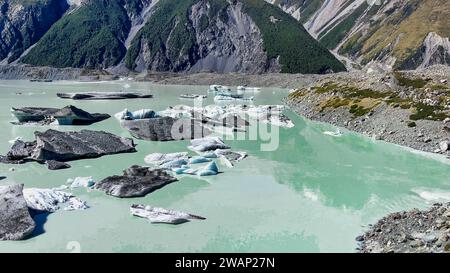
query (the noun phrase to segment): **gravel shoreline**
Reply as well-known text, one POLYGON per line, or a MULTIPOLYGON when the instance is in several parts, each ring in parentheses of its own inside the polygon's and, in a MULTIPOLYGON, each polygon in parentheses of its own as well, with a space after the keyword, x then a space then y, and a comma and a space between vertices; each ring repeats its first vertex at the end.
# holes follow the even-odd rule
POLYGON ((358 252, 363 253, 450 253, 450 203, 446 204, 436 203, 427 211, 414 210, 407 212, 399 212, 390 214, 380 220, 374 225, 363 235, 357 237, 356 239, 359 243, 358 252))
MULTIPOLYGON (((450 157, 450 147, 445 147, 444 143, 450 143, 450 117, 443 120, 434 120, 428 117, 410 120, 415 111, 415 106, 402 107, 405 100, 409 104, 419 103, 423 104, 422 101, 440 101, 444 98, 449 99, 450 87, 443 93, 430 98, 413 100, 408 97, 417 96, 418 89, 407 89, 397 86, 392 75, 368 75, 364 73, 347 73, 345 74, 336 74, 323 78, 306 88, 299 89, 285 99, 285 103, 296 113, 314 121, 324 122, 360 133, 376 140, 381 140, 425 152, 439 154, 450 157), (350 97, 358 92, 367 93, 367 97, 361 96, 350 97), (351 85, 351 91, 341 92, 347 85, 351 85), (333 88, 328 87, 332 85, 337 85, 333 88)), ((441 76, 434 81, 443 81, 448 82, 450 78, 450 72, 441 76)), ((450 104, 445 111, 450 112, 450 104)))

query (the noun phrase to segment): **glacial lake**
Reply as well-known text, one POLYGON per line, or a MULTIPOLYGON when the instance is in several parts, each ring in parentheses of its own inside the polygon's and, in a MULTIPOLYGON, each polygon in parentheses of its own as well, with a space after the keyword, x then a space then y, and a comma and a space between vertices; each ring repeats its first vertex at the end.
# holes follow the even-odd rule
MULTIPOLYGON (((309 121, 287 110, 296 127, 289 129, 279 128, 279 147, 274 152, 260 151, 261 140, 225 140, 234 150, 247 152, 250 156, 231 169, 219 164, 222 173, 217 176, 201 179, 194 176, 179 176, 179 182, 173 183, 142 198, 120 199, 82 188, 73 191, 74 195, 86 201, 91 208, 84 211, 60 211, 38 219, 39 225, 31 239, 15 242, 0 241, 0 252, 68 252, 79 247, 82 252, 354 252, 357 245, 355 239, 372 223, 391 212, 416 208, 425 208, 440 198, 450 198, 450 163, 447 159, 413 152, 401 147, 377 141, 346 131, 342 137, 325 136, 323 132, 336 130, 333 126, 309 121), (185 211, 206 217, 206 221, 194 221, 179 225, 150 224, 147 220, 131 216, 128 210, 132 204, 143 204, 185 211)), ((102 122, 83 127, 33 126, 17 126, 10 123, 13 119, 9 108, 26 106, 61 107, 71 104, 90 112, 114 114, 124 109, 135 110, 146 108, 162 110, 171 105, 183 104, 192 105, 192 101, 179 99, 180 93, 206 93, 207 86, 166 86, 124 81, 89 83, 72 82, 32 83, 25 81, 0 81, 0 154, 6 154, 10 146, 8 141, 20 136, 26 140, 34 139, 33 132, 51 128, 68 131, 85 129, 102 130, 126 137, 131 137, 114 117, 102 122), (148 92, 155 94, 153 99, 111 101, 79 101, 63 100, 56 97, 56 92, 105 91, 118 91, 127 88, 131 91, 148 92)), ((121 174, 123 170, 134 164, 145 165, 144 157, 150 153, 187 151, 189 141, 169 142, 164 143, 135 140, 138 152, 70 162, 71 169, 50 172, 45 166, 34 163, 13 166, 0 164, 0 176, 7 176, 0 184, 23 183, 26 187, 51 188, 66 184, 67 179, 82 176, 91 176, 97 181, 114 174, 121 174)), ((287 90, 267 88, 255 94, 255 104, 281 104, 281 99, 288 94, 287 90)), ((206 102, 213 104, 210 96, 206 102)))

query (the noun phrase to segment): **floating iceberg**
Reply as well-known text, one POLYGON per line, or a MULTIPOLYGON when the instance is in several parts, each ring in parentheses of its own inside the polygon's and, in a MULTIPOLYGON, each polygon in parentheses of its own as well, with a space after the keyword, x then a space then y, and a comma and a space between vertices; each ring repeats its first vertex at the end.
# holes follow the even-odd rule
POLYGON ((145 157, 144 161, 148 164, 160 165, 164 163, 180 159, 184 159, 187 160, 188 158, 188 153, 186 152, 178 152, 176 153, 170 153, 166 154, 160 153, 154 153, 150 154, 145 157))
POLYGON ((175 224, 179 224, 187 222, 190 220, 205 220, 206 218, 199 216, 179 211, 171 210, 160 208, 142 205, 132 205, 130 209, 131 214, 135 216, 148 219, 152 223, 160 223, 175 224))
POLYGON ((48 212, 52 213, 58 210, 60 208, 59 204, 68 203, 68 210, 73 210, 84 209, 88 208, 85 202, 75 197, 71 194, 60 190, 54 189, 25 188, 23 191, 24 197, 27 203, 27 206, 32 210, 36 212, 48 212))
POLYGON ((77 188, 81 187, 88 188, 93 187, 95 183, 92 177, 77 177, 74 179, 68 179, 68 181, 67 182, 71 184, 70 187, 71 188, 77 188))
POLYGON ((197 152, 201 152, 214 151, 218 149, 229 149, 230 147, 226 145, 225 144, 220 138, 216 137, 208 137, 204 138, 191 140, 191 144, 188 148, 193 151, 197 152))
POLYGON ((63 209, 67 211, 81 210, 85 210, 89 208, 89 207, 86 202, 76 197, 69 198, 68 205, 63 209))
POLYGON ((195 156, 197 157, 193 157, 189 159, 188 163, 191 164, 199 164, 209 162, 211 161, 211 159, 201 156, 195 156))
POLYGON ((277 126, 291 128, 295 126, 293 122, 288 117, 282 113, 287 108, 282 105, 261 105, 257 106, 251 105, 227 105, 223 106, 217 105, 210 105, 203 107, 193 107, 185 105, 178 105, 176 106, 170 107, 165 110, 156 113, 160 116, 165 116, 175 118, 191 118, 203 121, 213 126, 219 125, 223 126, 239 128, 249 125, 249 119, 252 120, 262 121, 277 126), (229 122, 230 117, 233 117, 233 122, 229 122))
POLYGON ((158 117, 158 116, 155 111, 154 111, 150 109, 143 109, 131 112, 126 109, 124 109, 124 110, 114 115, 118 120, 132 120, 147 119, 154 118, 158 117))
POLYGON ((237 162, 242 160, 246 158, 247 157, 247 153, 243 152, 236 152, 228 150, 223 150, 219 149, 214 152, 217 156, 217 157, 221 159, 221 160, 226 166, 230 168, 234 167, 234 162, 237 162))
POLYGON ((178 168, 180 167, 188 164, 188 161, 186 159, 182 158, 181 159, 177 159, 163 163, 164 164, 159 165, 160 168, 165 169, 169 169, 178 168))
POLYGON ((210 163, 202 169, 198 170, 197 173, 198 176, 210 176, 217 175, 219 171, 217 166, 215 162, 212 162, 210 163))

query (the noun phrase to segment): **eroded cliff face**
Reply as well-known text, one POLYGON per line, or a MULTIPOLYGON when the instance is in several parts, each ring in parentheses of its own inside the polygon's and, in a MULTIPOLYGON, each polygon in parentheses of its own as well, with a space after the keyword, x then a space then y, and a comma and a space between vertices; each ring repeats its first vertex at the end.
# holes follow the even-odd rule
POLYGON ((195 72, 206 70, 226 72, 260 73, 268 71, 278 72, 280 68, 276 60, 271 63, 264 50, 263 41, 260 30, 249 16, 242 11, 242 4, 230 5, 226 11, 227 21, 217 20, 216 23, 202 30, 202 18, 208 15, 208 6, 203 2, 199 2, 191 8, 191 13, 190 17, 195 29, 201 31, 196 31, 197 55, 200 59, 188 70, 195 72))
POLYGON ((18 0, 0 0, 0 63, 10 63, 15 61, 20 57, 23 52, 39 40, 58 19, 68 10, 69 6, 66 0, 38 0, 34 1, 18 0))
MULTIPOLYGON (((140 45, 138 52, 135 56, 128 56, 133 59, 128 63, 130 67, 137 71, 151 70, 156 71, 172 71, 176 72, 183 71, 192 72, 205 71, 227 72, 260 73, 268 71, 279 71, 280 67, 276 60, 269 60, 264 50, 262 37, 260 31, 249 15, 245 14, 242 10, 242 3, 229 4, 224 1, 224 6, 215 6, 207 1, 199 1, 188 8, 187 16, 188 20, 184 21, 182 16, 174 16, 170 28, 163 30, 167 35, 156 48, 152 43, 152 39, 147 35, 141 34, 134 43, 140 45), (180 31, 186 32, 183 44, 177 44, 176 40, 180 39, 180 31)), ((155 30, 150 23, 144 31, 153 33, 155 30)))

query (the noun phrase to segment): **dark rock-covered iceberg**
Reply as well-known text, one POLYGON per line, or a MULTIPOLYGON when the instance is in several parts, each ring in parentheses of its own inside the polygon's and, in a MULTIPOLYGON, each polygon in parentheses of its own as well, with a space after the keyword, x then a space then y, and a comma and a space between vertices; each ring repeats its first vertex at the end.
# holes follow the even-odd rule
POLYGON ((58 97, 63 99, 82 100, 111 100, 132 99, 147 98, 151 98, 154 96, 150 94, 146 94, 131 92, 87 92, 85 93, 58 93, 57 95, 58 97))
POLYGON ((19 124, 34 122, 44 125, 57 121, 59 125, 89 125, 110 118, 110 115, 106 114, 96 113, 89 113, 85 111, 74 106, 69 105, 61 109, 53 108, 30 107, 18 108, 12 108, 11 111, 13 115, 17 118, 19 124))
POLYGON ((34 230, 36 225, 29 212, 26 201, 23 195, 23 185, 13 185, 9 186, 4 186, 0 187, 0 240, 21 240, 31 235, 34 230))
POLYGON ((57 169, 68 166, 60 163, 63 162, 77 160, 81 159, 96 158, 106 155, 110 155, 114 154, 136 152, 135 146, 133 140, 117 136, 113 134, 101 131, 83 130, 79 132, 63 132, 55 130, 48 130, 44 132, 35 132, 36 141, 30 142, 24 142, 20 140, 16 140, 11 149, 6 156, 0 156, 0 163, 15 164, 21 164, 30 161, 37 161, 42 163, 47 162, 50 169, 56 168, 57 169))
POLYGON ((94 188, 103 191, 109 195, 122 198, 142 197, 173 182, 178 180, 162 169, 154 169, 147 167, 142 167, 134 165, 123 171, 123 175, 116 175, 108 177, 99 182, 94 185, 94 188))

